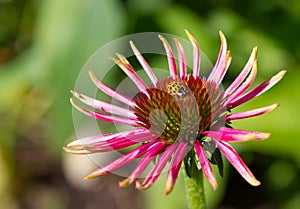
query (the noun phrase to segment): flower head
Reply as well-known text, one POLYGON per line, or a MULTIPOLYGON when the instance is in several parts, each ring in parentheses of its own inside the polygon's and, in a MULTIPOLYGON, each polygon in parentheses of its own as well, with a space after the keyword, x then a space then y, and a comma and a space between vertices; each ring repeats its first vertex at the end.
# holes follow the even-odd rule
POLYGON ((228 142, 243 142, 249 140, 262 140, 268 138, 270 134, 266 133, 235 129, 231 125, 231 121, 261 115, 275 109, 279 104, 275 104, 245 112, 231 113, 232 109, 262 94, 276 84, 284 75, 287 71, 282 71, 251 90, 246 91, 254 81, 257 71, 257 47, 254 48, 248 61, 241 72, 225 91, 221 91, 221 82, 231 62, 231 54, 227 47, 225 36, 220 31, 221 44, 220 51, 215 65, 207 78, 199 76, 200 66, 200 51, 196 39, 186 30, 187 35, 193 46, 193 59, 192 74, 188 74, 185 56, 182 45, 178 40, 174 39, 177 48, 178 60, 177 64, 172 50, 169 43, 163 36, 159 35, 167 54, 170 76, 162 79, 158 79, 149 65, 134 44, 130 42, 131 47, 137 59, 151 80, 152 84, 148 85, 139 77, 132 66, 124 56, 117 53, 117 58, 111 58, 128 76, 139 89, 139 93, 132 99, 112 89, 97 79, 93 72, 89 71, 90 76, 95 85, 103 92, 128 106, 127 108, 97 100, 76 92, 72 90, 73 95, 82 102, 91 107, 100 111, 94 111, 84 108, 71 99, 73 106, 83 113, 99 120, 129 125, 131 130, 79 139, 67 145, 64 149, 69 152, 77 154, 87 154, 99 152, 107 152, 135 146, 126 154, 89 174, 85 179, 91 179, 114 171, 140 157, 139 162, 128 178, 118 184, 123 187, 135 182, 138 189, 147 189, 155 182, 169 162, 166 183, 165 194, 171 193, 183 161, 187 172, 191 172, 189 167, 192 160, 202 172, 214 189, 218 186, 211 164, 217 164, 222 176, 222 153, 246 181, 255 186, 260 184, 238 154, 228 142), (155 158, 157 158, 153 167, 142 183, 137 180, 155 158))

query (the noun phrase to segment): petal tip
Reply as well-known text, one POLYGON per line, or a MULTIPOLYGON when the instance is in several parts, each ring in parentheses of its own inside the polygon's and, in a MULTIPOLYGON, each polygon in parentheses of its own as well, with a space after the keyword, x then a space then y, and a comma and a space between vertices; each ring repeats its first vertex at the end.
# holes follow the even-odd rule
POLYGON ((124 180, 119 182, 118 184, 120 188, 124 188, 128 186, 132 183, 129 178, 128 178, 124 179, 124 180))
POLYGON ((158 38, 163 42, 164 46, 168 48, 169 50, 171 48, 167 40, 163 35, 159 34, 158 33, 158 38))
POLYGON ((280 71, 280 73, 281 79, 287 72, 287 70, 284 70, 280 71))
POLYGON ((88 175, 83 178, 83 180, 91 180, 99 176, 101 176, 101 174, 96 174, 92 173, 88 175))
POLYGON ((258 47, 256 46, 255 46, 252 51, 254 54, 256 58, 256 56, 258 51, 258 47))
POLYGON ((141 190, 143 189, 143 187, 141 183, 139 182, 141 181, 136 181, 135 184, 136 189, 141 190))
POLYGON ((163 195, 166 196, 171 193, 172 189, 173 191, 174 184, 172 180, 172 178, 168 178, 166 182, 165 191, 164 189, 163 195))
POLYGON ((129 43, 134 53, 139 53, 138 49, 137 48, 132 40, 130 40, 129 43))
POLYGON ((265 139, 269 138, 272 134, 270 133, 259 133, 258 136, 259 139, 265 139))
POLYGON ((256 179, 254 179, 249 183, 253 186, 257 186, 261 185, 261 182, 256 179))
POLYGON ((226 42, 226 39, 224 34, 220 29, 219 33, 219 37, 220 35, 221 40, 225 40, 226 42))
POLYGON ((216 182, 212 184, 212 187, 214 191, 218 188, 218 184, 216 182))

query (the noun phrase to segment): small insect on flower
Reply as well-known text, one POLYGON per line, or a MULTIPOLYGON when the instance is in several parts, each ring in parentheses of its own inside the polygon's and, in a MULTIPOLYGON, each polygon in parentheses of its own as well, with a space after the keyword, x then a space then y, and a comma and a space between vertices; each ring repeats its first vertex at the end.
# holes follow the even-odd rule
POLYGON ((284 70, 252 89, 247 91, 253 83, 257 73, 257 47, 253 48, 250 58, 234 81, 225 90, 221 91, 221 83, 231 62, 232 57, 230 52, 227 48, 227 43, 224 35, 220 31, 221 44, 220 51, 216 62, 209 76, 205 77, 200 77, 200 50, 194 36, 186 30, 187 35, 193 47, 193 58, 192 73, 188 75, 185 53, 181 44, 178 40, 174 39, 178 56, 178 66, 177 66, 172 48, 164 36, 158 35, 166 51, 169 66, 170 76, 162 79, 158 79, 149 65, 131 40, 130 45, 137 59, 151 80, 151 84, 147 85, 138 75, 125 57, 117 53, 117 58, 111 58, 128 76, 140 91, 133 99, 112 89, 99 80, 91 70, 89 72, 91 79, 99 89, 116 100, 128 106, 127 108, 97 100, 76 92, 72 91, 74 96, 83 103, 99 111, 94 111, 84 108, 71 99, 73 106, 83 113, 93 118, 109 122, 130 125, 132 129, 120 132, 89 137, 77 140, 68 144, 64 149, 68 152, 76 154, 88 154, 100 152, 107 152, 132 147, 129 152, 89 174, 85 179, 91 179, 115 171, 135 160, 140 159, 135 168, 127 178, 119 183, 121 188, 135 182, 138 189, 146 189, 153 185, 169 162, 166 179, 164 194, 169 194, 174 187, 180 168, 183 163, 189 177, 194 168, 201 169, 214 190, 218 185, 211 165, 216 164, 222 177, 223 169, 222 153, 246 181, 255 186, 260 184, 247 166, 229 142, 242 142, 250 140, 262 140, 269 137, 270 133, 258 132, 233 128, 232 121, 261 115, 274 110, 279 104, 271 105, 243 112, 231 113, 234 108, 264 93, 281 80, 286 71, 284 70), (141 183, 138 179, 152 161, 155 164, 141 183))
POLYGON ((184 97, 189 94, 189 89, 186 85, 186 84, 181 83, 174 81, 173 81, 167 84, 167 93, 168 93, 172 96, 177 98, 181 98, 184 97))

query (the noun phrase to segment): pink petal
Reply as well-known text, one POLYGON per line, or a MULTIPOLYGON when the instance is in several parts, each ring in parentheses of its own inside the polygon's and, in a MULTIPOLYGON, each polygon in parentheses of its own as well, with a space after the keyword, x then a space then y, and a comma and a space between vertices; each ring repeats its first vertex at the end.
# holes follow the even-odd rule
POLYGON ((161 35, 158 35, 159 39, 163 42, 164 47, 167 54, 169 66, 170 72, 170 76, 174 78, 178 77, 177 76, 177 72, 175 59, 170 45, 166 39, 161 35))
POLYGON ((227 115, 226 118, 227 121, 234 120, 242 119, 256 116, 264 114, 273 110, 279 106, 279 104, 275 104, 265 107, 252 110, 243 112, 235 113, 227 115))
POLYGON ((226 142, 217 140, 214 141, 216 142, 218 147, 222 152, 228 160, 235 168, 245 180, 249 183, 254 186, 256 186, 260 185, 260 183, 254 176, 250 170, 240 157, 236 151, 226 142))
POLYGON ((136 182, 136 187, 139 189, 146 189, 153 185, 170 159, 171 156, 175 150, 178 146, 178 143, 174 143, 174 144, 168 146, 166 149, 161 155, 155 166, 153 168, 150 173, 143 182, 141 185, 139 182, 136 182))
POLYGON ((90 69, 89 72, 88 70, 91 79, 98 88, 106 94, 123 103, 128 105, 132 107, 133 106, 136 104, 135 101, 126 96, 119 93, 115 91, 100 81, 94 74, 90 69))
POLYGON ((185 32, 187 35, 189 39, 192 44, 193 48, 193 77, 195 78, 199 77, 200 65, 200 51, 198 43, 194 36, 187 30, 185 30, 185 32))
POLYGON ((218 140, 231 141, 238 142, 242 142, 250 140, 255 138, 255 135, 250 133, 246 134, 239 134, 227 133, 215 131, 207 131, 202 134, 205 136, 207 136, 218 140))
POLYGON ((109 58, 122 69, 133 82, 138 88, 140 91, 145 93, 146 94, 147 94, 146 89, 148 88, 146 84, 144 82, 136 73, 133 68, 128 61, 124 56, 118 53, 116 53, 119 59, 116 59, 112 57, 109 58))
POLYGON ((152 140, 158 137, 154 134, 150 133, 147 129, 141 128, 137 128, 135 129, 129 130, 112 134, 104 134, 97 136, 88 137, 79 139, 68 144, 64 149, 66 151, 75 154, 89 154, 99 152, 105 152, 117 150, 142 142, 152 140))
POLYGON ((94 112, 78 105, 71 97, 70 101, 73 106, 78 110, 88 116, 96 119, 105 121, 117 123, 124 124, 132 126, 138 126, 136 120, 114 116, 102 114, 98 112, 94 112))
POLYGON ((287 71, 285 70, 283 70, 271 78, 267 80, 247 93, 244 95, 243 95, 230 103, 231 104, 227 104, 232 108, 233 108, 250 100, 262 94, 268 90, 281 80, 287 71))
POLYGON ((257 73, 257 60, 255 60, 253 64, 252 70, 251 70, 250 74, 246 80, 228 97, 224 105, 225 106, 230 103, 230 102, 234 100, 244 93, 250 86, 254 81, 257 73))
POLYGON ((132 111, 128 109, 124 108, 111 104, 94 99, 82 94, 80 94, 75 91, 71 91, 71 93, 81 101, 86 104, 94 108, 110 113, 117 114, 123 116, 128 117, 132 119, 136 119, 136 116, 133 111, 132 111))
POLYGON ((257 47, 253 48, 253 49, 249 59, 247 63, 241 72, 238 76, 230 85, 225 91, 222 98, 226 98, 228 95, 232 94, 232 93, 243 81, 246 77, 250 71, 252 67, 255 60, 256 60, 257 52, 257 47))
POLYGON ((183 48, 181 44, 178 39, 174 38, 175 43, 177 48, 178 54, 178 58, 180 73, 180 77, 186 77, 187 75, 187 69, 185 56, 183 48))
POLYGON ((221 45, 219 55, 216 63, 212 71, 207 80, 210 82, 213 82, 217 84, 218 85, 221 83, 224 76, 226 72, 226 61, 230 53, 227 53, 227 44, 226 39, 223 33, 220 30, 219 34, 221 39, 221 45))
POLYGON ((242 134, 240 135, 245 134, 253 134, 254 136, 254 140, 263 140, 269 137, 270 137, 271 134, 270 133, 258 132, 251 131, 245 130, 234 129, 234 128, 221 127, 220 129, 219 127, 219 132, 221 132, 229 134, 238 134, 236 135, 242 134))
POLYGON ((161 143, 154 144, 153 146, 149 147, 149 151, 145 155, 138 164, 135 169, 128 178, 119 183, 120 188, 121 187, 123 187, 127 186, 135 181, 142 173, 150 163, 167 145, 165 142, 164 144, 161 140, 161 143))
POLYGON ((140 157, 149 151, 149 148, 155 144, 159 144, 161 140, 156 140, 149 142, 140 146, 133 150, 129 152, 117 159, 100 168, 99 168, 84 178, 85 179, 87 180, 110 173, 122 167, 136 159, 140 157))
POLYGON ((218 187, 218 185, 216 180, 212 169, 210 163, 207 158, 201 144, 199 140, 196 140, 194 144, 197 155, 201 165, 201 167, 206 178, 212 186, 214 190, 218 187))
POLYGON ((142 66, 145 71, 149 77, 153 84, 156 84, 158 80, 156 76, 151 68, 140 52, 136 47, 132 41, 129 42, 133 51, 139 62, 142 66))
POLYGON ((241 130, 230 128, 223 127, 216 131, 206 131, 202 133, 202 135, 207 136, 208 136, 217 140, 229 141, 234 142, 242 142, 250 140, 262 140, 267 138, 270 137, 271 133, 255 132, 251 131, 241 130))
POLYGON ((188 144, 187 142, 180 142, 176 151, 175 152, 171 162, 170 165, 167 175, 166 182, 165 190, 164 191, 164 195, 168 195, 172 190, 173 189, 179 172, 183 158, 184 158, 186 150, 187 150, 188 144))

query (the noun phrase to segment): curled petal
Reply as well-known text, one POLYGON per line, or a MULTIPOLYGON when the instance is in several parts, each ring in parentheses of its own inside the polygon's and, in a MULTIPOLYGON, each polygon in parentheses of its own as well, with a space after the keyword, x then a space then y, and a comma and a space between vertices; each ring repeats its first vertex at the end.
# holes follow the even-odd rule
POLYGON ((199 77, 200 63, 200 51, 198 43, 195 37, 187 30, 185 30, 185 32, 187 35, 189 39, 192 44, 193 48, 193 77, 195 78, 199 77))
POLYGON ((254 81, 257 73, 257 60, 255 60, 253 64, 253 66, 251 71, 247 79, 228 97, 224 105, 226 106, 228 104, 232 101, 234 100, 244 93, 251 85, 254 81))
POLYGON ((94 108, 110 113, 117 114, 123 116, 128 117, 132 119, 136 119, 134 112, 128 109, 124 108, 111 104, 94 99, 82 94, 80 94, 75 91, 71 91, 72 94, 81 101, 86 104, 94 108))
POLYGON ((121 132, 110 134, 104 134, 97 136, 88 137, 79 139, 68 144, 64 149, 66 151, 73 154, 89 154, 99 152, 107 152, 122 149, 138 143, 148 141, 157 138, 155 134, 150 133, 147 129, 141 128, 137 128, 135 129, 121 132))
POLYGON ((247 93, 241 96, 235 100, 228 104, 231 108, 233 108, 250 100, 262 94, 268 90, 281 80, 287 71, 286 70, 282 70, 277 74, 264 82, 253 89, 247 93))
POLYGON ((150 148, 149 149, 148 153, 145 154, 145 155, 138 164, 135 169, 128 178, 119 183, 120 188, 121 187, 125 187, 134 182, 141 174, 146 168, 150 163, 157 155, 159 153, 168 145, 162 142, 157 144, 156 144, 150 148))
POLYGON ((176 181, 181 164, 188 146, 188 143, 186 142, 180 142, 179 146, 178 144, 178 148, 174 153, 174 155, 171 162, 170 167, 167 174, 166 184, 164 192, 164 195, 167 195, 172 191, 176 181))
POLYGON ((110 173, 126 165, 136 159, 140 157, 149 151, 151 146, 155 145, 160 143, 160 140, 155 140, 150 142, 149 142, 138 147, 127 153, 123 155, 119 158, 112 162, 100 168, 99 168, 84 178, 85 179, 87 180, 110 173))
POLYGON ((234 120, 242 119, 256 116, 264 114, 273 110, 279 106, 279 104, 275 104, 265 107, 252 110, 243 112, 235 113, 227 115, 226 118, 227 121, 234 120))
POLYGON ((109 58, 122 69, 133 82, 138 88, 140 91, 145 93, 146 94, 147 94, 146 89, 148 88, 146 84, 143 81, 136 73, 133 68, 129 63, 127 59, 122 55, 118 53, 115 55, 117 55, 119 59, 118 59, 111 57, 109 58))
POLYGON ((222 98, 226 98, 227 96, 232 94, 236 89, 243 81, 246 77, 252 68, 255 60, 256 60, 257 52, 257 47, 254 47, 251 54, 249 59, 248 61, 241 72, 236 78, 225 91, 222 98))
POLYGON ((151 68, 140 52, 131 40, 130 42, 129 42, 132 49, 139 62, 142 66, 145 71, 149 77, 153 84, 156 84, 158 80, 156 76, 151 68))
POLYGON ((214 190, 217 189, 218 185, 216 180, 212 169, 210 163, 207 158, 201 144, 199 140, 196 140, 194 145, 195 147, 196 152, 204 174, 209 183, 211 184, 214 190))
POLYGON ((250 170, 238 154, 228 143, 223 141, 215 140, 215 143, 216 141, 218 147, 228 160, 235 168, 245 180, 249 183, 254 186, 256 186, 260 185, 260 183, 254 176, 250 170))
POLYGON ((105 121, 118 123, 120 124, 124 124, 132 126, 137 126, 136 120, 128 119, 130 118, 125 118, 114 116, 102 114, 101 113, 92 111, 80 106, 71 98, 70 101, 73 106, 78 110, 88 116, 96 119, 105 121))
POLYGON ((136 183, 136 187, 139 189, 146 189, 153 185, 170 159, 171 156, 178 146, 178 143, 174 143, 174 144, 168 146, 164 152, 161 155, 155 166, 153 168, 141 185, 141 183, 137 181, 136 183))
POLYGON ((159 39, 162 41, 167 54, 169 66, 170 72, 170 76, 174 78, 178 77, 177 76, 177 72, 175 59, 173 54, 172 49, 170 45, 166 39, 161 35, 158 35, 159 39))
POLYGON ((132 107, 133 106, 135 105, 135 101, 129 98, 124 95, 117 92, 106 85, 99 80, 91 70, 88 71, 91 79, 96 86, 102 91, 106 94, 119 101, 132 107))
POLYGON ((224 76, 226 72, 226 62, 228 58, 229 56, 230 58, 230 53, 227 53, 227 42, 225 37, 223 33, 220 31, 219 33, 221 41, 221 45, 219 54, 215 65, 207 80, 215 83, 218 85, 221 83, 224 76))

